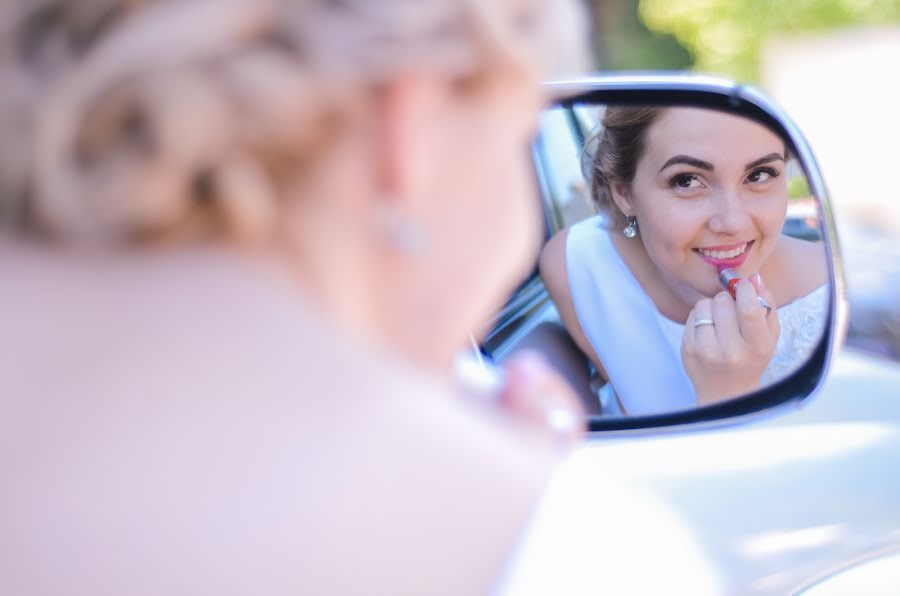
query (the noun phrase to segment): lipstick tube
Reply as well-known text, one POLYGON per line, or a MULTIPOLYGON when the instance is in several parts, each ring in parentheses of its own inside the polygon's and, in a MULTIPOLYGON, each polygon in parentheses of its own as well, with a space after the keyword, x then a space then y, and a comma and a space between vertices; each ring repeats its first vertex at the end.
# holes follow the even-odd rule
MULTIPOLYGON (((736 285, 741 279, 734 270, 728 268, 724 268, 719 271, 719 280, 722 285, 729 293, 733 299, 736 299, 736 285)), ((766 318, 770 314, 772 309, 765 299, 757 295, 758 302, 762 308, 766 309, 766 318)))

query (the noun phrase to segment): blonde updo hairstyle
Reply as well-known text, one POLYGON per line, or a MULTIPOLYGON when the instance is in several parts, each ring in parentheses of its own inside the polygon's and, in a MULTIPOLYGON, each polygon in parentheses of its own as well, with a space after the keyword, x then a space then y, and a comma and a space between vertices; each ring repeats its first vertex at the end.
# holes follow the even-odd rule
POLYGON ((618 227, 625 223, 625 216, 615 203, 612 193, 613 186, 619 185, 630 191, 638 163, 645 151, 648 132, 653 123, 659 119, 665 108, 658 106, 620 106, 612 105, 605 109, 600 127, 585 144, 585 178, 589 181, 591 197, 609 228, 618 227))
POLYGON ((353 113, 366 90, 407 69, 426 68, 457 80, 462 93, 503 70, 542 67, 544 75, 557 67, 548 57, 567 65, 577 60, 581 49, 573 41, 571 5, 542 0, 8 0, 0 11, 0 225, 8 233, 93 244, 117 244, 177 238, 260 239, 271 233, 288 188, 293 189, 353 113))

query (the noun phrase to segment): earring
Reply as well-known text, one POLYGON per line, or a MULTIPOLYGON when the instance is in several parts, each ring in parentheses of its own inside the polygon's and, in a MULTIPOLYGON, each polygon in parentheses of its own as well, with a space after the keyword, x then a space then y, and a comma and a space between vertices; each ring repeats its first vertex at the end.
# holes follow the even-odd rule
POLYGON ((635 216, 628 216, 627 219, 627 226, 623 230, 624 235, 629 238, 633 238, 637 236, 638 232, 638 225, 637 220, 635 216))
POLYGON ((378 211, 377 224, 382 235, 392 246, 400 251, 411 255, 421 253, 427 244, 426 235, 421 225, 392 206, 382 204, 378 211))

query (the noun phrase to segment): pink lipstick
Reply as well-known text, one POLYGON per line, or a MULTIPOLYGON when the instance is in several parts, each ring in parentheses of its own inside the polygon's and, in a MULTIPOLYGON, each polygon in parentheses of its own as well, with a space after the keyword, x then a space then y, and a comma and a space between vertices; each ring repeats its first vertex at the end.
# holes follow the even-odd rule
MULTIPOLYGON (((741 279, 734 270, 726 267, 720 269, 718 276, 721 284, 729 293, 733 299, 736 299, 736 285, 741 279)), ((772 309, 765 299, 757 295, 757 298, 761 307, 766 309, 766 316, 768 316, 772 309)))

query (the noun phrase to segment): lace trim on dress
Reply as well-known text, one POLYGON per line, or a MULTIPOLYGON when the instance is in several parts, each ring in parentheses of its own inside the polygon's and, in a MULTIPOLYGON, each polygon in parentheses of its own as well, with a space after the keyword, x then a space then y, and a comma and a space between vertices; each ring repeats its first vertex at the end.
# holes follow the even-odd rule
POLYGON ((821 337, 825 327, 825 321, 829 304, 829 285, 825 284, 807 295, 777 309, 781 329, 775 352, 769 365, 761 378, 762 384, 770 384, 788 376, 808 360, 821 337))

